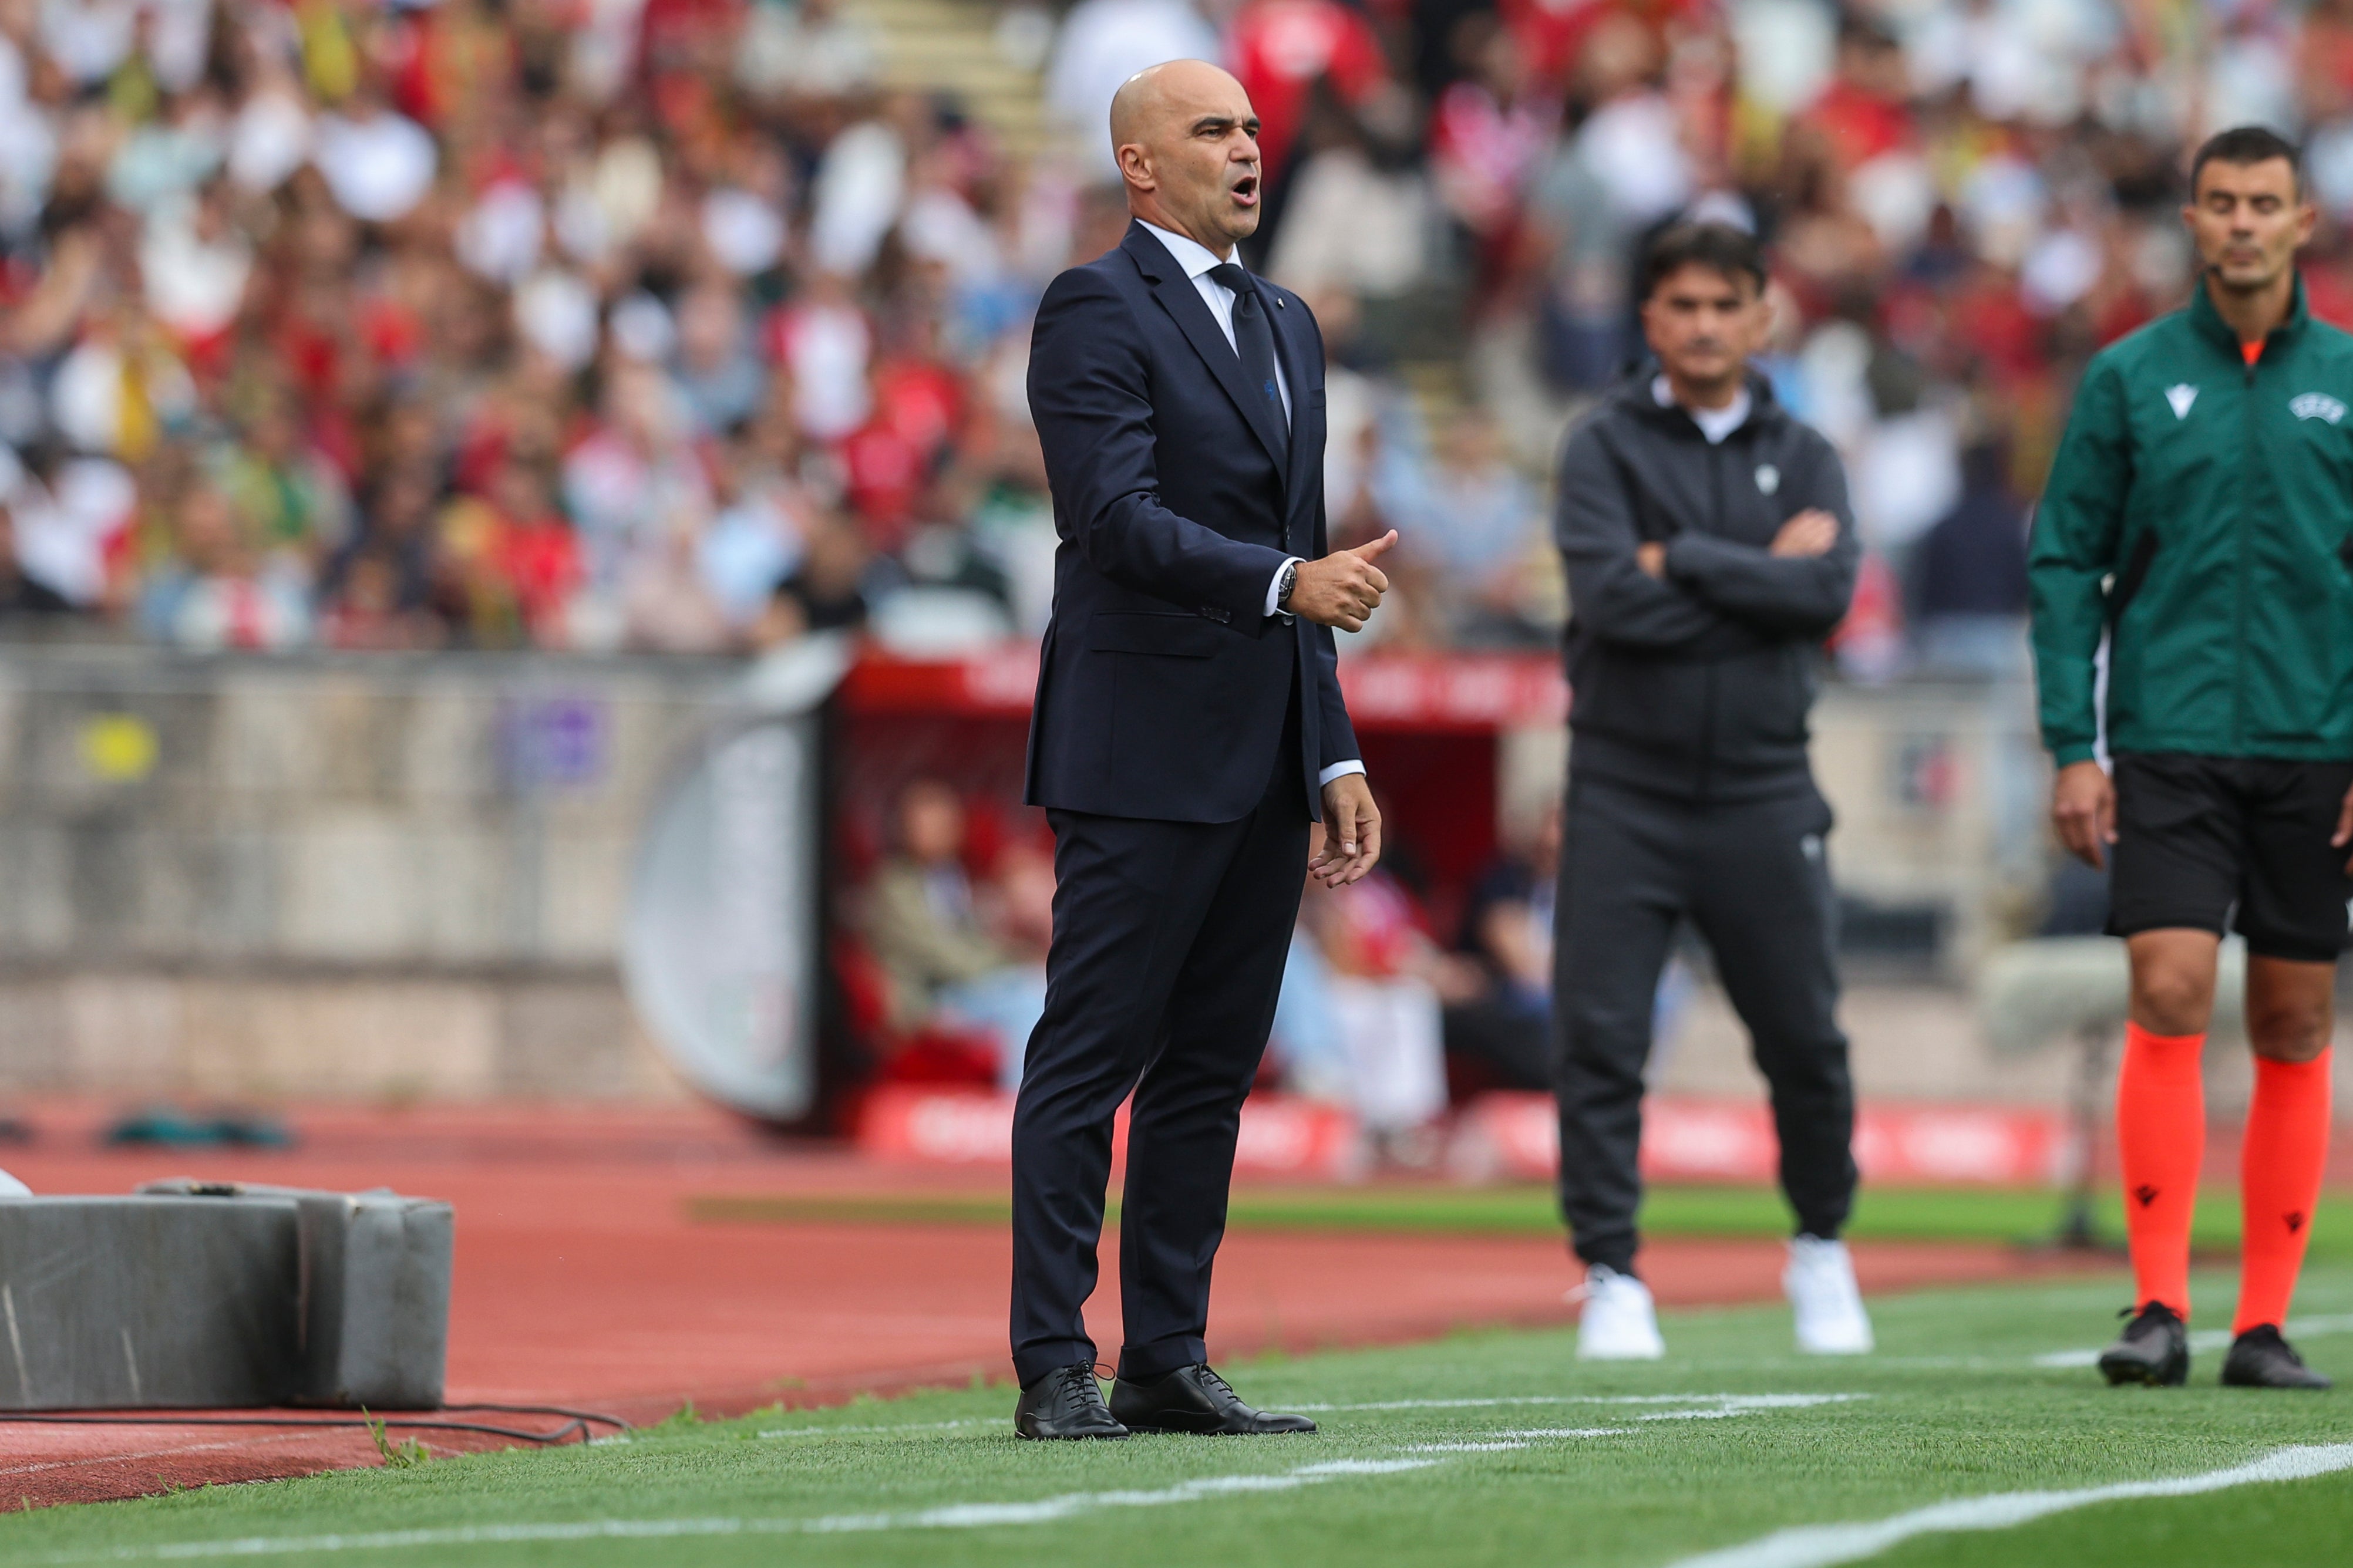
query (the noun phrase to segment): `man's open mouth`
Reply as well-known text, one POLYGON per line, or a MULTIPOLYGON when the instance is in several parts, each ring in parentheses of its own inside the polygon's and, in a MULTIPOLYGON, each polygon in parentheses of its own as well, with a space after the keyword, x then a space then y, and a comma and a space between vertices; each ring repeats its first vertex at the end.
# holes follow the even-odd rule
POLYGON ((1259 177, 1253 174, 1241 176, 1232 186, 1232 194, 1237 202, 1244 205, 1255 205, 1259 193, 1259 177))

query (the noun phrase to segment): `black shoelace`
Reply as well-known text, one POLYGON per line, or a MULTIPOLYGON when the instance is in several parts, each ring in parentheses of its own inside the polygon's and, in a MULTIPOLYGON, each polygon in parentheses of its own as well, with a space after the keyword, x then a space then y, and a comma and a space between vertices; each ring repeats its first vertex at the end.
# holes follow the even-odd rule
POLYGON ((1057 1374, 1060 1384, 1057 1391, 1057 1403, 1067 1410, 1075 1412, 1102 1403, 1102 1394, 1092 1365, 1081 1363, 1069 1366, 1057 1374))

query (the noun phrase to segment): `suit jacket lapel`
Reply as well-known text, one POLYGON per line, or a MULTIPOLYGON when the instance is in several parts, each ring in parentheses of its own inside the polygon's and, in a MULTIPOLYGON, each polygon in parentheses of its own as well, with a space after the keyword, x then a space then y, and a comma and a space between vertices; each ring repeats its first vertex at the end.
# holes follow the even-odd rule
MULTIPOLYGON (((1245 385, 1237 351, 1229 342, 1197 288, 1164 246, 1138 223, 1133 223, 1122 245, 1153 285, 1155 297, 1168 311, 1242 416, 1271 459, 1281 448, 1281 438, 1266 400, 1260 392, 1245 385)), ((1292 374, 1289 360, 1283 361, 1286 377, 1292 374)), ((1276 332, 1279 354, 1282 333, 1276 332)))
POLYGON ((1303 501, 1314 493, 1311 482, 1313 467, 1321 462, 1324 441, 1322 408, 1313 394, 1323 384, 1322 366, 1309 362, 1301 313, 1271 307, 1267 313, 1272 318, 1277 353, 1291 398, 1290 436, 1286 480, 1287 531, 1299 521, 1303 501))

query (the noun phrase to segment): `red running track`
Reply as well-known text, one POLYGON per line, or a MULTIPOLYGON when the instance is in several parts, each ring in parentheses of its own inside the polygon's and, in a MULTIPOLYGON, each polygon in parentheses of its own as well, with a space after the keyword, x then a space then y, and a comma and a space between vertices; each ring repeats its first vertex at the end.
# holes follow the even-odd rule
MULTIPOLYGON (((458 1220, 448 1392, 451 1403, 579 1405, 643 1422, 691 1402, 707 1414, 835 1402, 857 1393, 1004 1376, 1008 1237, 997 1226, 860 1222, 708 1223, 688 1216, 697 1195, 986 1193, 1001 1187, 1002 1173, 880 1166, 838 1152, 781 1146, 712 1111, 498 1109, 371 1112, 323 1109, 295 1116, 304 1144, 284 1152, 111 1151, 96 1147, 97 1108, 58 1105, 35 1110, 36 1143, 0 1150, 0 1162, 40 1193, 121 1193, 148 1179, 179 1174, 351 1190, 380 1185, 454 1201, 458 1220)), ((1412 1341, 1473 1325, 1562 1325, 1572 1269, 1552 1238, 1235 1232, 1220 1252, 1211 1341, 1219 1356, 1412 1341)), ((277 1478, 378 1461, 367 1434, 195 1427, 165 1419, 137 1426, 0 1426, 0 1508, 126 1497, 179 1485, 277 1478)), ((1683 1305, 1773 1300, 1782 1253, 1776 1242, 1661 1242, 1646 1250, 1643 1270, 1662 1302, 1683 1305)), ((1864 1243, 1855 1249, 1865 1289, 1877 1291, 2010 1277, 2033 1267, 2002 1247, 1864 1243)), ((1103 1284, 1089 1317, 1108 1360, 1118 1343, 1117 1281, 1108 1238, 1103 1284)), ((414 1434, 438 1453, 485 1446, 498 1439, 427 1431, 414 1434)))

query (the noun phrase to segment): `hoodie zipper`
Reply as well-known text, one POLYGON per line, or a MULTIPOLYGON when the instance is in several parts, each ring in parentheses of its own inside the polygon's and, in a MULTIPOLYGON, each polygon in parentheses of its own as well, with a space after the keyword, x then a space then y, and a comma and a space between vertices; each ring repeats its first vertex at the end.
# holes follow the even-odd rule
MULTIPOLYGON (((1706 803, 1712 795, 1714 752, 1716 731, 1717 678, 1720 661, 1711 658, 1703 660, 1704 677, 1703 725, 1697 800, 1706 803)), ((1724 458, 1732 436, 1729 432, 1723 442, 1707 442, 1704 432, 1699 432, 1709 460, 1710 486, 1710 516, 1720 528, 1725 519, 1724 458)))
POLYGON ((2232 652, 2232 725, 2234 752, 2243 752, 2245 746, 2245 703, 2250 528, 2246 478, 2256 474, 2259 457, 2254 388, 2263 354, 2259 353, 2254 362, 2243 363, 2244 391, 2242 408, 2242 483, 2238 486, 2236 593, 2232 652))

